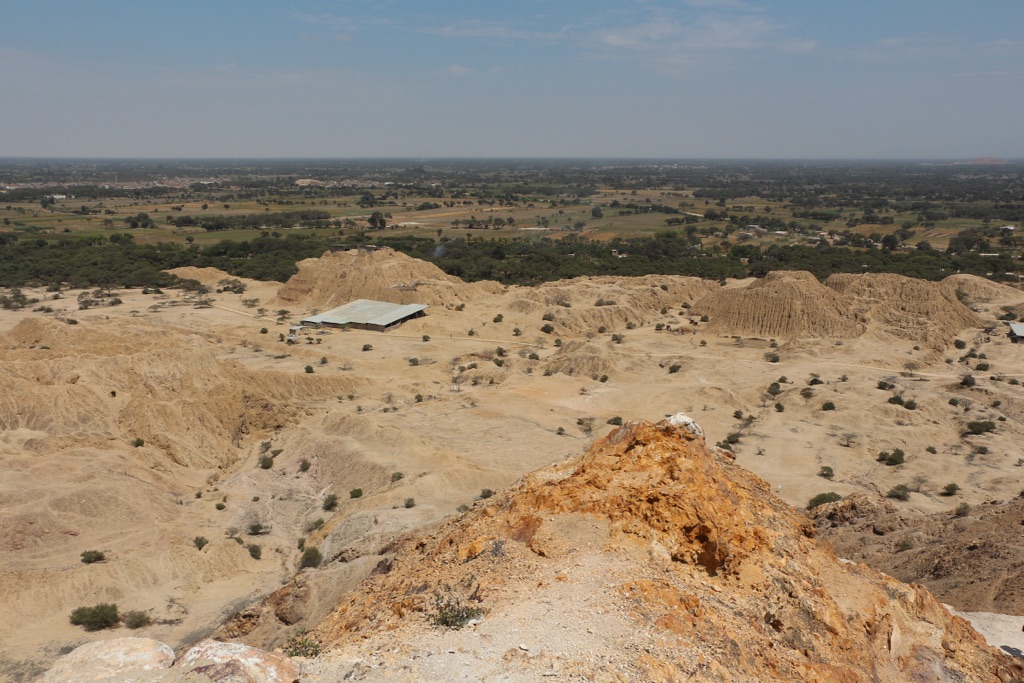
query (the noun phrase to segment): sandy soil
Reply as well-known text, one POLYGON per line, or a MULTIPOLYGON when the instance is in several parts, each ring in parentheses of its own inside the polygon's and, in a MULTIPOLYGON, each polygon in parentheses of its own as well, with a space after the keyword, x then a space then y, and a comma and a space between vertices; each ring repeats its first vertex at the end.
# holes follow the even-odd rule
MULTIPOLYGON (((687 307, 718 284, 664 277, 558 283, 533 289, 474 286, 465 297, 448 281, 426 316, 389 333, 330 331, 289 346, 278 339, 290 322, 276 320, 279 284, 248 282, 245 294, 209 294, 213 306, 198 308, 181 292, 118 291, 123 304, 78 310, 77 291, 47 302, 54 312, 0 311, 0 368, 15 389, 0 401, 1 525, 0 586, 0 676, 24 681, 68 646, 111 635, 86 633, 67 622, 72 608, 107 601, 148 612, 157 622, 138 633, 178 646, 198 639, 226 617, 287 581, 298 567, 300 537, 329 551, 327 557, 375 555, 400 534, 454 514, 457 508, 540 467, 580 453, 613 417, 656 419, 682 411, 697 418, 712 444, 735 432, 737 461, 769 482, 784 499, 801 508, 818 492, 887 491, 898 483, 914 489, 906 505, 928 512, 1014 496, 1020 491, 1019 449, 1024 411, 1020 388, 1006 380, 1024 377, 1020 348, 977 327, 959 331, 968 349, 936 348, 935 337, 900 339, 870 324, 851 338, 779 338, 736 336, 689 323, 687 307), (980 359, 957 360, 973 348, 988 357, 975 387, 962 389, 958 382, 980 359), (997 420, 997 431, 977 438, 962 436, 968 420, 997 420), (876 461, 878 451, 904 448, 907 464, 889 468, 876 461), (93 548, 107 553, 107 561, 85 566, 78 555, 93 548), (917 401, 916 411, 886 402, 896 392, 917 401), (271 310, 262 317, 241 302, 249 297, 271 310), (320 504, 330 492, 338 496, 338 509, 324 512, 320 504), (951 481, 963 488, 953 499, 938 494, 951 481), (541 333, 544 313, 554 313, 554 333, 541 333), (259 468, 260 457, 279 450, 270 469, 259 468), (270 528, 256 537, 245 533, 254 521, 270 528), (684 335, 655 330, 658 323, 688 330, 684 335), (254 561, 244 546, 261 544, 262 558, 254 561), (835 470, 832 482, 817 475, 825 464, 835 470), (884 392, 875 386, 883 377, 897 388, 884 392), (617 305, 594 307, 597 298, 615 299, 617 305), (784 375, 777 397, 765 392, 784 375), (197 535, 210 541, 201 551, 192 542, 197 535), (780 362, 764 359, 774 349, 780 362)), ((996 290, 993 299, 976 304, 981 322, 993 323, 1000 305, 1024 302, 1021 292, 996 290)), ((291 320, 322 305, 292 290, 291 320)), ((372 568, 353 562, 347 580, 356 580, 372 568)), ((215 286, 218 273, 199 273, 215 286)))

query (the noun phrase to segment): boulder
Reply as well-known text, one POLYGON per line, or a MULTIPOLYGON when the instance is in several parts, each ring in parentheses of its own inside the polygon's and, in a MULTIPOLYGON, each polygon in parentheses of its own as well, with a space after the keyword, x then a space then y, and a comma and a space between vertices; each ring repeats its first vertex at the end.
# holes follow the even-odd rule
POLYGON ((165 644, 154 639, 129 637, 94 642, 83 645, 57 660, 55 664, 42 678, 42 683, 87 683, 104 679, 111 676, 167 669, 173 664, 175 656, 173 650, 165 644))

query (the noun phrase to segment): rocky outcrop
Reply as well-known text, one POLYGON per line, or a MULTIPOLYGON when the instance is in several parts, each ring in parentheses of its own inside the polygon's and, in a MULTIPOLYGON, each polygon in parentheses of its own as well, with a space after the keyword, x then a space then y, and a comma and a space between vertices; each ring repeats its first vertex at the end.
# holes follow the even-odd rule
POLYGON ((531 680, 552 671, 605 680, 788 681, 1024 681, 1024 665, 989 647, 967 622, 948 613, 924 587, 901 583, 861 565, 839 561, 828 548, 817 544, 811 520, 775 497, 760 479, 711 451, 696 431, 664 423, 629 423, 594 443, 584 456, 532 474, 515 487, 424 538, 410 538, 396 549, 394 560, 347 600, 314 632, 336 667, 322 669, 340 677, 373 668, 373 680, 428 679, 456 669, 477 680, 497 680, 497 671, 513 680, 531 680), (443 630, 441 626, 464 626, 463 630, 443 630))
POLYGON ((111 676, 169 669, 175 658, 173 650, 165 644, 149 638, 119 638, 85 644, 62 656, 42 678, 41 683, 85 683, 101 680, 111 676))
POLYGON ((90 643, 82 646, 61 658, 44 676, 40 683, 194 683, 292 683, 300 678, 299 668, 288 656, 267 652, 241 644, 205 640, 190 649, 176 662, 174 654, 170 647, 155 640, 140 638, 121 638, 90 643))

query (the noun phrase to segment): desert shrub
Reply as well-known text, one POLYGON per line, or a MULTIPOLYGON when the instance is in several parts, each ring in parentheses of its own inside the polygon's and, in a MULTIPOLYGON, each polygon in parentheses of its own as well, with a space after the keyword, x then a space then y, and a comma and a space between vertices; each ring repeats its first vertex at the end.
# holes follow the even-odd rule
POLYGON ((459 312, 463 311, 465 309, 465 305, 464 303, 460 303, 455 306, 455 310, 459 312))
POLYGON ((269 332, 268 328, 264 327, 262 327, 259 332, 261 333, 259 334, 266 334, 269 332))
POLYGON ((624 339, 624 335, 620 334, 612 334, 611 337, 611 341, 615 343, 620 344, 622 343, 624 339))
POLYGON ((245 546, 252 558, 257 560, 261 559, 262 553, 262 547, 257 544, 251 543, 245 546))
POLYGON ((970 505, 966 503, 960 503, 955 509, 953 513, 955 517, 965 517, 970 514, 972 509, 970 505))
POLYGON ((772 382, 767 389, 767 393, 771 396, 775 396, 779 395, 782 391, 781 385, 777 382, 772 382))
POLYGON ((314 568, 320 566, 323 560, 321 552, 315 547, 309 547, 304 549, 303 553, 300 560, 300 568, 314 568))
POLYGON ((957 483, 949 483, 943 487, 942 491, 942 495, 947 496, 951 496, 956 495, 960 488, 957 483))
POLYGON ((70 623, 77 626, 81 626, 87 631, 96 631, 114 627, 120 620, 117 604, 101 603, 90 607, 79 607, 73 610, 70 615, 70 623))
POLYGON ((820 378, 816 376, 812 376, 808 382, 808 386, 813 386, 820 385, 824 383, 820 378))
POLYGON ((404 478, 404 473, 400 472, 394 472, 391 476, 391 482, 394 483, 399 481, 404 478))
POLYGON ((682 366, 679 364, 673 364, 671 365, 670 365, 668 370, 670 374, 674 374, 677 373, 681 370, 682 366))
POLYGON ((202 536, 197 536, 193 539, 193 543, 197 550, 202 550, 209 543, 208 539, 202 536))
POLYGON ((895 405, 905 405, 905 401, 902 396, 898 395, 888 397, 888 403, 895 405))
POLYGON ((599 382, 604 383, 608 381, 609 378, 607 374, 603 375, 599 378, 599 382))
POLYGON ((248 529, 248 533, 251 535, 259 535, 263 534, 269 530, 263 523, 258 521, 249 524, 248 529))
POLYGON ((495 323, 499 323, 503 322, 503 314, 499 313, 499 314, 495 315, 492 321, 495 323))
POLYGON ((975 378, 969 374, 963 377, 960 382, 960 385, 964 387, 971 387, 975 386, 976 382, 975 378))
POLYGON ((134 610, 126 613, 122 616, 122 621, 125 626, 130 629, 136 629, 148 626, 152 623, 152 618, 146 612, 139 610, 134 610))
POLYGON ((460 504, 457 508, 457 511, 461 513, 467 512, 470 509, 468 505, 464 504, 460 504))
POLYGON ((319 518, 310 522, 305 526, 306 533, 318 530, 324 526, 325 522, 323 518, 319 518))
POLYGON ((768 352, 764 354, 764 360, 771 363, 776 363, 780 362, 780 358, 779 354, 772 352, 768 352))
POLYGON ((538 360, 540 359, 539 355, 535 352, 531 352, 528 356, 529 361, 530 360, 538 360))
POLYGON ((732 432, 727 435, 725 439, 726 443, 733 445, 739 443, 741 439, 742 435, 738 432, 732 432))
POLYGON ((901 484, 893 487, 887 492, 886 496, 889 498, 904 501, 910 500, 910 489, 905 485, 901 484))
POLYGON ((554 327, 550 324, 544 324, 540 329, 543 333, 547 334, 551 334, 554 330, 554 327))
POLYGON ((995 431, 996 427, 995 422, 991 421, 972 421, 967 424, 967 428, 970 433, 974 435, 979 435, 988 432, 995 431))
POLYGON ((599 326, 597 330, 598 333, 601 334, 605 333, 607 330, 606 326, 599 326))
POLYGON ((419 403, 424 400, 424 396, 421 394, 416 394, 414 398, 415 403, 419 403))
POLYGON ((955 339, 954 344, 955 348, 959 350, 963 350, 967 345, 966 341, 959 339, 955 339))
POLYGON ((324 499, 322 503, 322 509, 325 511, 332 511, 337 508, 338 500, 338 496, 335 494, 328 494, 324 499))
POLYGON ((542 315, 542 321, 554 321, 555 319, 554 314, 551 312, 547 312, 542 315))
POLYGON ((408 362, 410 366, 418 366, 420 363, 419 359, 415 357, 408 359, 408 362))
POLYGON ((916 410, 917 406, 917 402, 912 399, 908 400, 904 403, 904 407, 908 410, 916 410))
POLYGON ((828 466, 823 466, 819 469, 818 476, 830 480, 834 478, 834 471, 832 467, 828 466))
POLYGON ((215 508, 219 511, 224 511, 222 510, 226 509, 226 505, 223 502, 219 502, 215 504, 215 508))
POLYGON ((959 406, 959 400, 956 398, 950 398, 948 402, 949 405, 955 406, 959 406))
POLYGON ((809 510, 821 505, 841 500, 842 496, 840 494, 833 492, 824 492, 816 495, 809 500, 807 507, 809 510))
POLYGON ((352 488, 349 493, 351 499, 357 499, 363 496, 363 490, 360 488, 352 488))
POLYGON ((884 380, 879 380, 877 383, 877 388, 881 390, 890 390, 896 386, 884 380))
POLYGON ((432 338, 428 335, 422 335, 422 341, 425 342, 429 342, 431 339, 432 338))
POLYGON ((636 326, 634 322, 632 321, 627 321, 626 325, 626 329, 633 330, 636 326))
POLYGON ((143 439, 141 438, 135 438, 133 442, 133 446, 137 448, 142 447, 145 443, 143 439))
POLYGON ((313 658, 318 656, 321 651, 321 646, 319 642, 302 632, 293 637, 283 648, 284 653, 291 657, 298 657, 313 658))
POLYGON ((836 409, 836 408, 833 402, 829 401, 823 403, 821 410, 825 411, 832 411, 836 409))
POLYGON ((700 322, 707 322, 710 320, 709 319, 708 315, 702 315, 700 318, 700 322))
POLYGON ((365 352, 371 351, 373 348, 372 344, 364 344, 362 347, 362 351, 365 352))
POLYGON ((267 455, 262 455, 259 460, 259 467, 264 470, 271 469, 274 463, 274 459, 273 456, 267 455))
POLYGON ((81 553, 81 562, 87 564, 97 563, 106 560, 104 552, 93 550, 88 550, 81 553))
POLYGON ((403 504, 405 508, 410 509, 414 507, 415 507, 416 503, 414 499, 415 498, 410 497, 410 498, 405 499, 404 504, 403 504))
POLYGON ((937 454, 937 449, 933 446, 929 446, 925 449, 928 453, 933 454, 937 454))
POLYGON ((742 420, 744 416, 743 412, 742 411, 737 409, 733 414, 733 418, 738 420, 742 420))
POLYGON ((913 542, 909 539, 903 539, 896 543, 896 552, 904 552, 913 549, 913 542))
POLYGON ((905 460, 905 454, 903 450, 899 448, 895 448, 892 452, 885 451, 881 452, 877 458, 877 461, 889 466, 895 466, 904 464, 905 460))
POLYGON ((805 399, 810 399, 814 394, 814 390, 810 388, 805 388, 800 391, 801 398, 802 397, 805 399))
POLYGON ((475 607, 464 607, 460 601, 449 592, 443 596, 435 592, 435 607, 436 611, 432 618, 434 625, 450 629, 459 629, 482 614, 482 609, 475 607))
POLYGON ((482 499, 488 499, 494 495, 494 491, 488 488, 486 488, 481 490, 480 497, 482 499))
POLYGON ((299 472, 307 472, 311 466, 311 462, 307 459, 303 458, 300 462, 298 468, 299 472))
POLYGON ((778 412, 784 412, 785 408, 785 406, 781 403, 776 403, 774 407, 777 413, 778 412))
POLYGON ((978 363, 975 368, 977 371, 984 372, 988 371, 990 368, 990 364, 986 362, 982 363, 978 363))
POLYGON ((607 419, 606 423, 611 425, 620 426, 623 424, 623 420, 621 416, 614 416, 607 419))

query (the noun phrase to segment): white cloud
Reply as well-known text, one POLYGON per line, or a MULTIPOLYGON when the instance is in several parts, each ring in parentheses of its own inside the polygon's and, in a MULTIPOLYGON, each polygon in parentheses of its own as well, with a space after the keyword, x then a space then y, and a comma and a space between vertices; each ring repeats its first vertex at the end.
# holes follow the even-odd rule
POLYGON ((476 69, 457 64, 453 64, 448 67, 449 73, 458 77, 463 77, 468 76, 474 73, 476 69))

